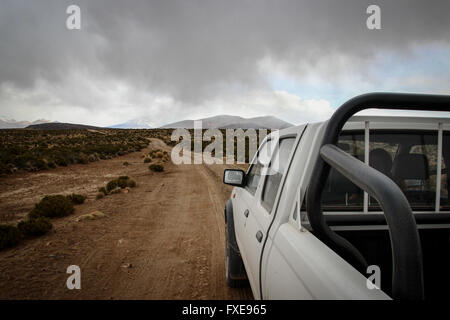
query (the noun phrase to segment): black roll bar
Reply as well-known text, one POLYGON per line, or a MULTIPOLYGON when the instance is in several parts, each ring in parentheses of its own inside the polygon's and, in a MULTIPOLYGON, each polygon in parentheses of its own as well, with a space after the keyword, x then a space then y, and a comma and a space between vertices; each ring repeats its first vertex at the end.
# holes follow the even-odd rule
POLYGON ((407 269, 393 271, 393 293, 394 296, 412 299, 419 299, 423 298, 423 287, 422 256, 421 245, 414 217, 410 206, 405 196, 397 185, 383 174, 333 145, 330 144, 322 146, 320 153, 321 157, 330 165, 379 202, 385 215, 389 227, 392 247, 394 265, 394 269, 404 265, 407 269), (407 286, 397 286, 401 283, 407 286), (404 255, 401 251, 406 251, 404 255), (401 276, 401 280, 396 278, 401 276))
POLYGON ((367 264, 363 256, 352 244, 329 228, 323 215, 321 200, 323 191, 331 166, 376 199, 382 208, 388 225, 391 242, 393 270, 392 281, 392 294, 395 299, 424 299, 423 280, 423 268, 421 244, 414 217, 408 202, 401 190, 391 179, 343 151, 336 146, 338 141, 339 135, 344 125, 350 117, 361 110, 373 108, 386 109, 437 111, 450 111, 450 96, 421 94, 383 93, 371 93, 358 96, 348 101, 338 108, 328 122, 322 141, 319 156, 313 170, 306 197, 306 202, 308 218, 315 235, 323 242, 339 253, 346 260, 354 265, 365 275, 367 264))

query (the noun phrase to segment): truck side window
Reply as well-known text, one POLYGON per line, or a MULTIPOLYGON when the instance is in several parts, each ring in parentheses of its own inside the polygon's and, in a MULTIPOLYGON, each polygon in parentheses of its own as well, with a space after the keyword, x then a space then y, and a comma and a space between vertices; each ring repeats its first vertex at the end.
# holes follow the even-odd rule
POLYGON ((250 193, 254 195, 258 186, 259 181, 262 174, 263 167, 268 164, 270 158, 269 151, 269 142, 265 142, 260 148, 257 153, 257 155, 247 175, 247 179, 246 188, 250 193))
MULTIPOLYGON (((418 210, 433 211, 435 208, 436 188, 437 166, 437 156, 438 152, 437 143, 438 134, 437 131, 407 131, 385 132, 378 132, 374 130, 370 135, 370 147, 369 161, 371 166, 385 174, 397 183, 407 198, 413 210, 418 210), (381 149, 390 156, 381 157, 381 152, 375 153, 381 149)), ((381 210, 377 201, 371 198, 369 205, 369 210, 381 210)))
MULTIPOLYGON (((371 130, 369 138, 369 165, 390 178, 399 186, 407 198, 413 211, 435 211, 436 192, 440 192, 440 200, 441 210, 449 210, 447 169, 450 164, 450 149, 448 132, 443 132, 443 141, 441 171, 441 190, 436 190, 438 143, 438 132, 434 130, 371 130)), ((363 191, 334 169, 330 173, 322 197, 322 203, 326 211, 363 211, 363 191)), ((338 147, 364 162, 364 132, 352 131, 354 132, 343 132, 339 138, 338 147)), ((377 201, 369 196, 368 211, 377 211, 381 210, 377 201)))
POLYGON ((278 151, 274 153, 272 159, 269 166, 268 174, 265 181, 262 197, 262 203, 269 213, 272 209, 281 181, 288 165, 289 156, 293 147, 295 141, 295 137, 288 138, 280 139, 278 151))
MULTIPOLYGON (((326 211, 362 211, 363 207, 363 191, 340 173, 334 169, 331 169, 329 175, 322 197, 322 203, 326 211)), ((351 132, 345 132, 341 133, 338 143, 339 148, 362 161, 364 161, 364 131, 355 131, 351 132)))

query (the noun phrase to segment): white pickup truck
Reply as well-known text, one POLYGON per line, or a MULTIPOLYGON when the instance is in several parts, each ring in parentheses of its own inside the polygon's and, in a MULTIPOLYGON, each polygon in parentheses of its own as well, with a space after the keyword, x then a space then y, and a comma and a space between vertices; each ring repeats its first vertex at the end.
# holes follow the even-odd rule
POLYGON ((450 284, 450 212, 448 167, 450 169, 450 117, 404 117, 352 116, 357 112, 368 108, 437 111, 450 111, 450 96, 413 94, 371 93, 353 98, 337 109, 329 121, 292 127, 270 134, 261 144, 247 172, 225 169, 223 183, 235 186, 225 207, 226 235, 226 277, 228 285, 235 287, 250 284, 255 299, 448 299, 450 284))

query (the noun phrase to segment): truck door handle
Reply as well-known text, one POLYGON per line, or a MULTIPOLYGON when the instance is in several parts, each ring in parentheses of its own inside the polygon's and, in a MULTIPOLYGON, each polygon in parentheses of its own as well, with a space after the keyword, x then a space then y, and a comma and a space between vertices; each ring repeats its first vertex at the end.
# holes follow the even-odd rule
POLYGON ((259 241, 257 242, 261 242, 263 238, 263 233, 260 231, 259 230, 256 234, 256 239, 259 241))
POLYGON ((244 212, 245 217, 247 218, 249 214, 249 210, 247 208, 244 212))

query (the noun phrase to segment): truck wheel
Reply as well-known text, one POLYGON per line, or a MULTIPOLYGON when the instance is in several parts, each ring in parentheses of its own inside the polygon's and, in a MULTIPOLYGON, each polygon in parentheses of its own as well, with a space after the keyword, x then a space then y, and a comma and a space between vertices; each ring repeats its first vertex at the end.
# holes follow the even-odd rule
POLYGON ((231 200, 228 200, 225 209, 226 232, 225 259, 225 266, 226 280, 229 287, 235 288, 248 286, 248 282, 247 275, 245 269, 239 250, 235 237, 234 226, 233 214, 231 200))

